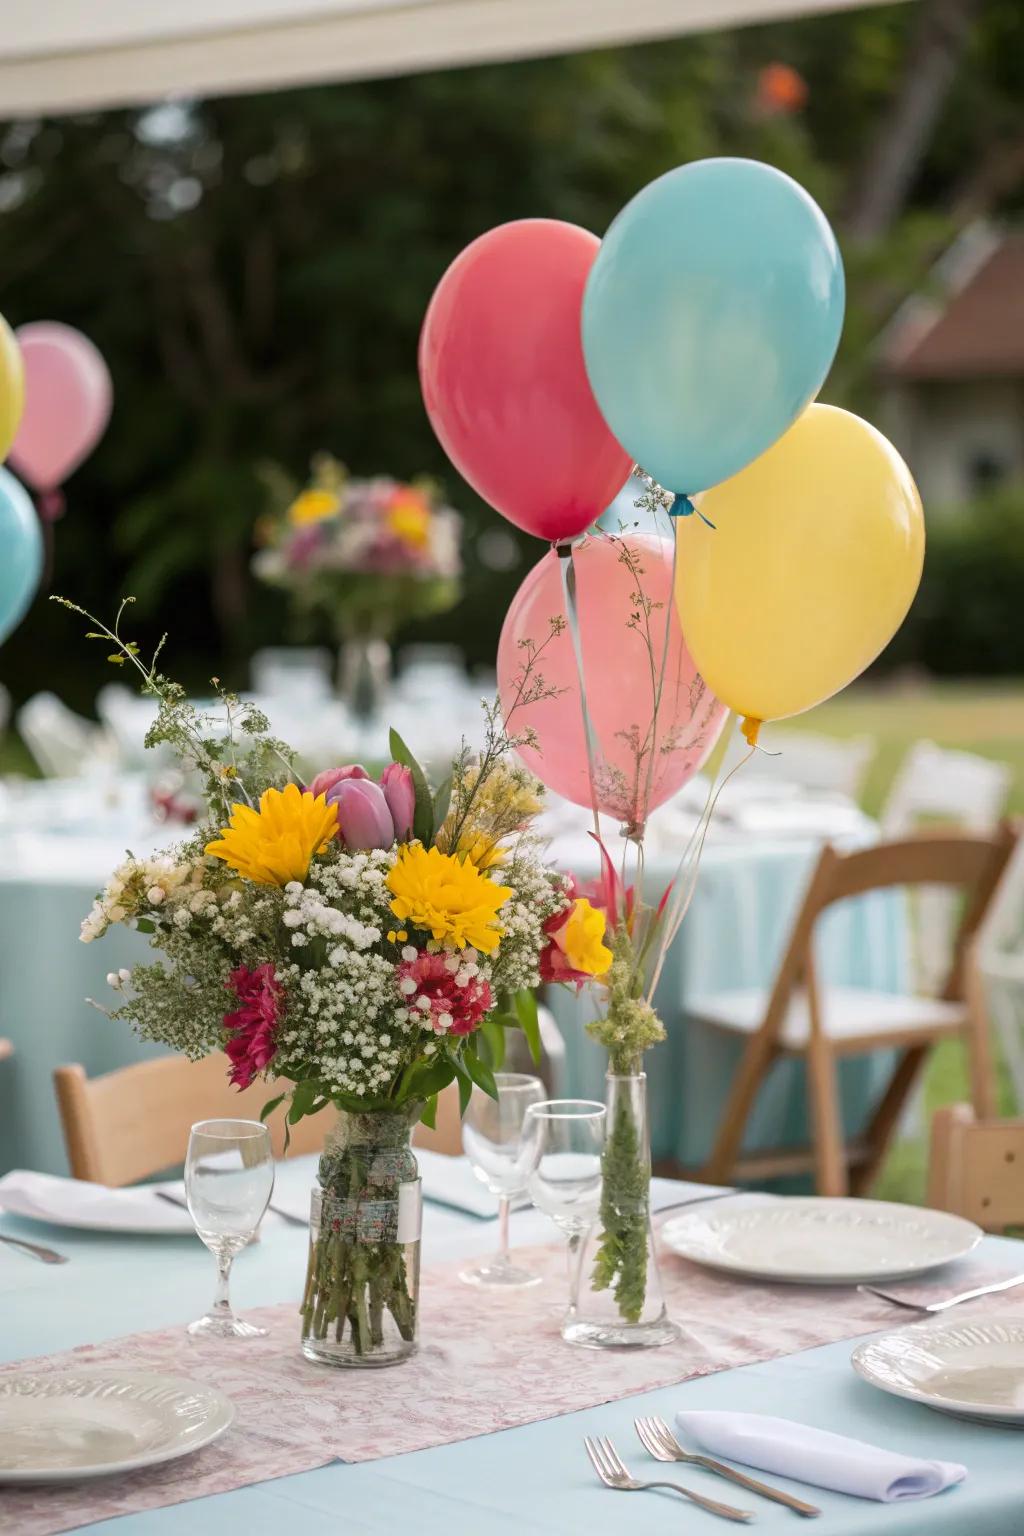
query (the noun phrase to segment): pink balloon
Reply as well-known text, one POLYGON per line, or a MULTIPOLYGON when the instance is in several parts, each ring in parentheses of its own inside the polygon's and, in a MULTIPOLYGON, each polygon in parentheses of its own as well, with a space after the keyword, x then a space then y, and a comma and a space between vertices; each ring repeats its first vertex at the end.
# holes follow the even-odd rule
POLYGON ((478 493, 515 525, 550 542, 573 537, 587 529, 614 498, 630 473, 631 459, 610 433, 592 393, 584 365, 580 329, 582 297, 587 277, 600 246, 598 238, 580 227, 556 220, 528 219, 499 226, 474 241, 452 263, 437 286, 424 319, 419 351, 421 387, 430 423, 453 464, 478 493))
MULTIPOLYGON (((598 809, 621 820, 631 834, 642 829, 647 813, 671 798, 696 772, 718 738, 727 712, 701 679, 684 641, 672 593, 672 545, 656 536, 630 533, 622 537, 596 534, 575 547, 576 597, 585 689, 597 750, 595 777, 598 809), (654 688, 664 655, 666 660, 656 719, 654 688)), ((590 776, 571 632, 567 624, 558 556, 550 550, 526 577, 513 600, 500 637, 498 653, 499 694, 508 729, 515 735, 532 728, 537 745, 519 748, 525 763, 547 787, 580 806, 591 805, 590 776)))
POLYGON ((8 458, 20 477, 45 496, 52 493, 90 453, 104 433, 112 407, 112 385, 108 367, 96 346, 78 330, 58 322, 42 321, 21 326, 16 332, 25 367, 25 410, 8 458))

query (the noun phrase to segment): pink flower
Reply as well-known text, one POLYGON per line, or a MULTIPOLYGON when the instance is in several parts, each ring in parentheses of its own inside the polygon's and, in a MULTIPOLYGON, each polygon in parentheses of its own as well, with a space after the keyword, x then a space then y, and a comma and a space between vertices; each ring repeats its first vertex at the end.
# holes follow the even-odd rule
POLYGON ((339 834, 348 849, 363 851, 391 848, 395 840, 395 825, 383 790, 367 777, 350 777, 337 781, 327 794, 327 801, 337 806, 339 834))
POLYGON ((398 968, 398 983, 403 1003, 421 1020, 423 1028, 433 1030, 436 1034, 466 1035, 474 1031, 493 1006, 490 984, 479 977, 475 960, 475 951, 466 950, 457 955, 421 951, 412 959, 405 960, 398 968))
POLYGON ((284 989, 276 978, 273 964, 265 963, 253 971, 242 965, 232 971, 226 984, 234 993, 240 1006, 224 1016, 224 1026, 230 1032, 224 1050, 233 1064, 229 1080, 241 1089, 246 1088, 263 1072, 276 1053, 276 1031, 284 1013, 284 989))
POLYGON ((309 791, 315 796, 322 794, 326 795, 337 783, 350 779, 369 779, 369 774, 360 764, 351 764, 345 766, 324 770, 316 775, 309 787, 309 791))
POLYGON ((415 807, 415 791, 411 769, 405 765, 392 761, 381 774, 380 784, 394 823, 395 836, 399 842, 406 842, 412 834, 415 807))

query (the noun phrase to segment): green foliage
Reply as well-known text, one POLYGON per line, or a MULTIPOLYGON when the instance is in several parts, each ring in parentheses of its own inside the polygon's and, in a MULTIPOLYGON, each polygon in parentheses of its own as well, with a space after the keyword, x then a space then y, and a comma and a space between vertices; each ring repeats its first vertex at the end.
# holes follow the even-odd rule
POLYGON ((938 514, 930 521, 922 587, 887 665, 912 664, 940 676, 1019 676, 1024 670, 1024 628, 1020 621, 1024 576, 1024 482, 1004 485, 966 506, 938 514))
MULTIPOLYGON (((492 663, 501 614, 540 546, 497 521, 452 471, 424 416, 415 369, 416 340, 429 295, 448 262, 476 235, 502 221, 535 214, 574 221, 599 232, 644 183, 678 163, 709 154, 744 154, 772 162, 803 181, 841 227, 850 185, 902 70, 917 6, 891 5, 572 56, 40 122, 19 121, 0 129, 0 282, 5 316, 15 325, 51 315, 86 330, 110 360, 116 393, 113 423, 97 454, 70 481, 68 515, 55 527, 55 586, 101 611, 113 590, 132 590, 176 632, 176 668, 190 687, 203 687, 212 669, 238 689, 252 648, 289 638, 284 598, 255 585, 249 571, 253 524, 267 503, 259 465, 272 459, 301 478, 315 450, 332 449, 357 473, 434 474, 467 520, 466 596, 453 614, 428 621, 430 637, 464 644, 473 663, 492 663), (790 117, 767 117, 755 106, 757 71, 778 58, 798 68, 810 86, 806 109, 790 117), (504 539, 500 570, 480 537, 504 539)), ((866 344, 950 227, 946 208, 998 148, 1019 138, 1023 66, 1017 0, 988 0, 932 143, 915 177, 910 213, 881 248, 846 254, 850 282, 846 339, 826 397, 871 405, 863 364, 866 344)), ((95 678, 68 649, 56 616, 40 603, 4 648, 5 680, 21 696, 49 683, 57 655, 70 702, 92 703, 95 678)))
POLYGON ((612 1289, 621 1315, 627 1322, 638 1323, 643 1310, 646 1290, 650 1170, 640 1140, 632 1106, 625 1095, 618 1100, 602 1157, 601 1235, 595 1256, 592 1283, 594 1290, 612 1289))

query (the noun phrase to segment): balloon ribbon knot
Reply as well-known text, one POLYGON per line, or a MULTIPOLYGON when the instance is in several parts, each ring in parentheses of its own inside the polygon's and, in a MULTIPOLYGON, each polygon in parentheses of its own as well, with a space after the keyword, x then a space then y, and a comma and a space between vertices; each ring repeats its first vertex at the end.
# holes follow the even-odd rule
POLYGON ((690 497, 681 493, 675 495, 669 510, 670 517, 686 517, 697 514, 708 527, 714 529, 715 525, 700 509, 696 507, 690 497))

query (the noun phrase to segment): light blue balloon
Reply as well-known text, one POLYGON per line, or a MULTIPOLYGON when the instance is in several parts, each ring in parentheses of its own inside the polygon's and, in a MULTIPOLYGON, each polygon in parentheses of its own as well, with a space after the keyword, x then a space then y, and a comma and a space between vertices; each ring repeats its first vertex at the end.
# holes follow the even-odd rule
POLYGON ((792 178, 760 162, 720 157, 696 162, 672 170, 644 188, 613 220, 589 275, 583 302, 582 338, 589 381, 611 431, 637 462, 665 488, 681 494, 693 494, 729 478, 768 449, 815 398, 833 361, 842 326, 846 290, 841 258, 831 227, 813 199, 792 178))
POLYGON ((18 480, 6 469, 0 468, 0 644, 8 637, 24 616, 38 587, 43 567, 43 539, 38 516, 28 494, 18 480))

